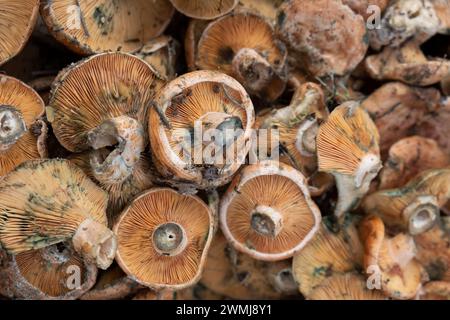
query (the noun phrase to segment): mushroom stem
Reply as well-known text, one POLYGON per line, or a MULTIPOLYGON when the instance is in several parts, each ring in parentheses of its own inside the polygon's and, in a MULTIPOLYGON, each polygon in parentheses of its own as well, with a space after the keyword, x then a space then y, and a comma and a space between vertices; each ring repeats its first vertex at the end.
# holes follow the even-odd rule
POLYGON ((169 222, 161 225, 156 228, 153 233, 152 238, 155 250, 162 255, 169 256, 175 256, 183 252, 187 245, 187 236, 185 231, 183 227, 178 224, 173 222, 169 222))
POLYGON ((439 214, 440 210, 438 202, 436 196, 418 196, 415 200, 406 207, 403 212, 403 219, 411 235, 417 235, 426 231, 430 229, 435 223, 439 214))
POLYGON ((316 139, 318 132, 319 127, 318 123, 316 119, 312 117, 307 117, 301 124, 297 131, 296 142, 295 144, 297 149, 302 155, 307 156, 313 156, 316 152, 316 139))
POLYGON ((272 237, 276 237, 282 229, 282 217, 280 213, 274 209, 268 206, 262 205, 258 205, 254 210, 251 215, 251 225, 254 230, 258 233, 264 236, 272 237))
POLYGON ((2 105, 0 107, 0 152, 8 150, 16 141, 22 137, 22 136, 27 130, 26 124, 21 113, 15 108, 10 106, 2 105))
POLYGON ((90 159, 92 170, 95 177, 98 181, 107 184, 121 183, 131 175, 141 155, 145 148, 145 137, 144 130, 141 124, 136 120, 127 116, 122 116, 105 121, 88 133, 88 141, 90 145, 94 150, 91 152, 90 159), (114 148, 111 153, 110 148, 114 148))
POLYGON ((80 224, 72 239, 75 251, 79 253, 86 261, 96 263, 99 268, 105 270, 112 264, 117 248, 117 241, 115 236, 112 231, 105 226, 89 218, 80 224))

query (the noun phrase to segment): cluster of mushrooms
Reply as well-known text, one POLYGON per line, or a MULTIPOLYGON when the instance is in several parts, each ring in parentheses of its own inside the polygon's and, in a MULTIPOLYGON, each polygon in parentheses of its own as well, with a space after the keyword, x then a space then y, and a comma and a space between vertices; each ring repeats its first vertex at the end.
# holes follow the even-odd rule
POLYGON ((183 0, 0 0, 0 253, 0 298, 5 299, 151 299, 300 299, 325 300, 450 299, 450 59, 450 1, 444 0, 183 0), (195 124, 200 122, 205 129, 239 129, 239 137, 214 141, 229 152, 236 146, 242 155, 225 164, 192 161, 195 156, 189 153, 195 124), (267 158, 249 162, 253 132, 278 133, 277 159, 267 158))

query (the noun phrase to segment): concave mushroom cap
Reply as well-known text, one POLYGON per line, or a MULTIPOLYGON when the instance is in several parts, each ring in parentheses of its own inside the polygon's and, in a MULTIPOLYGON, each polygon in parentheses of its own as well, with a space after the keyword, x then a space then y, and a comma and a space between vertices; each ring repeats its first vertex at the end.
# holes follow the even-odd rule
POLYGON ((310 297, 311 293, 329 277, 336 274, 342 274, 359 269, 362 265, 363 252, 363 248, 358 235, 358 231, 356 225, 358 218, 353 215, 346 215, 345 223, 337 224, 331 220, 332 216, 324 218, 319 230, 312 241, 293 257, 292 269, 294 278, 298 285, 298 289, 306 298, 310 297))
POLYGON ((244 85, 248 92, 270 101, 277 99, 284 91, 287 81, 287 70, 286 66, 287 50, 284 44, 276 38, 272 25, 262 17, 255 13, 244 11, 239 11, 221 18, 210 23, 205 29, 197 45, 196 64, 199 69, 220 71, 235 78, 244 85))
POLYGON ((0 6, 2 9, 0 12, 0 30, 2 30, 0 41, 0 66, 15 56, 23 49, 29 38, 36 23, 39 11, 39 0, 0 0, 0 6))
POLYGON ((338 0, 296 0, 285 2, 281 5, 277 20, 277 26, 280 37, 289 46, 289 52, 298 67, 304 68, 314 76, 325 76, 329 74, 344 75, 351 72, 362 60, 368 48, 368 44, 365 23, 363 17, 353 12, 349 7, 338 0))
POLYGON ((358 205, 360 200, 368 191, 371 181, 375 178, 382 166, 380 158, 379 141, 379 137, 378 130, 366 111, 356 102, 347 102, 335 108, 326 121, 319 127, 319 131, 317 137, 317 151, 319 171, 330 173, 335 177, 339 195, 335 210, 335 215, 339 217, 344 213, 353 209, 358 205))
POLYGON ((5 295, 14 298, 33 300, 72 300, 78 298, 92 287, 95 283, 97 275, 97 268, 94 264, 84 261, 78 254, 74 252, 69 243, 59 243, 41 249, 28 251, 12 256, 8 256, 5 266, 0 269, 1 282, 4 282, 2 287, 7 291, 5 295))
POLYGON ((418 45, 423 43, 435 34, 436 34, 440 26, 440 21, 433 6, 432 1, 426 0, 398 0, 396 1, 391 1, 381 21, 381 25, 369 31, 370 46, 377 50, 384 46, 389 46, 395 48, 407 41, 412 41, 418 45))
POLYGON ((233 10, 239 1, 237 0, 169 0, 177 10, 187 16, 192 18, 209 20, 217 18, 222 16, 228 13, 233 10))
POLYGON ((400 187, 404 185, 415 176, 419 173, 428 169, 443 168, 450 164, 449 156, 442 150, 434 140, 418 136, 412 136, 400 140, 390 147, 388 159, 384 162, 384 166, 380 173, 378 189, 391 189, 400 187))
POLYGON ((195 284, 200 278, 213 234, 213 221, 210 210, 200 199, 194 196, 182 195, 171 189, 163 188, 156 188, 148 191, 135 198, 123 212, 117 221, 114 230, 118 240, 118 247, 116 260, 125 273, 137 282, 153 289, 164 289, 179 290, 195 284))
POLYGON ((28 161, 18 166, 0 181, 0 244, 9 254, 18 254, 31 250, 40 249, 64 241, 72 240, 75 251, 87 261, 96 263, 99 268, 106 269, 113 261, 117 244, 114 234, 107 227, 106 209, 107 201, 107 194, 99 188, 77 167, 65 160, 40 160, 28 161))
POLYGON ((364 64, 367 71, 372 78, 379 80, 397 80, 411 85, 422 86, 426 86, 438 83, 450 74, 450 61, 445 59, 437 58, 427 58, 416 43, 409 41, 398 48, 386 47, 381 53, 369 56, 365 60, 364 64))
POLYGON ((320 226, 321 214, 317 206, 311 199, 305 177, 300 172, 284 164, 273 161, 263 161, 257 164, 245 167, 234 179, 222 199, 220 209, 220 220, 221 228, 226 238, 237 250, 247 254, 258 260, 269 261, 278 261, 291 257, 313 239, 320 226))
POLYGON ((255 116, 252 102, 242 86, 234 79, 224 74, 212 71, 196 71, 184 75, 170 82, 160 91, 154 104, 150 111, 149 122, 149 134, 153 158, 156 167, 162 176, 170 179, 169 183, 173 185, 186 184, 202 189, 220 186, 229 182, 234 174, 244 162, 251 146, 250 141, 255 116), (216 135, 219 139, 213 142, 208 141, 208 134, 216 135), (231 140, 227 138, 230 130, 234 135, 235 139, 231 140))
POLYGON ((364 269, 369 276, 368 280, 375 289, 380 290, 389 297, 396 299, 412 299, 418 294, 425 276, 425 271, 415 258, 416 250, 413 238, 401 232, 393 237, 388 237, 385 232, 385 227, 382 220, 376 216, 369 216, 361 223, 360 235, 364 245, 364 269))
POLYGON ((349 6, 353 11, 363 16, 365 21, 369 21, 367 20, 374 14, 379 12, 372 9, 377 8, 381 14, 384 10, 385 10, 389 3, 389 0, 342 0, 343 4, 345 4, 349 6))
MULTIPOLYGON (((367 99, 362 102, 362 107, 368 112, 375 123, 380 134, 380 150, 384 159, 392 145, 402 138, 412 135, 414 129, 417 124, 422 122, 423 116, 429 112, 436 111, 439 105, 440 95, 439 91, 433 88, 418 88, 409 86, 399 82, 390 82, 382 86, 371 94, 367 99)), ((432 139, 434 137, 430 135, 423 135, 432 139)))
POLYGON ((278 9, 285 0, 240 0, 239 2, 242 7, 248 10, 253 10, 273 23, 275 23, 277 17, 278 9))
POLYGON ((38 143, 38 139, 33 135, 32 130, 35 123, 44 113, 44 103, 38 94, 30 87, 18 80, 4 75, 0 75, 0 177, 6 174, 18 165, 26 160, 39 159, 41 156, 39 152, 40 148, 38 143))
POLYGON ((364 277, 355 273, 347 273, 345 274, 335 274, 326 279, 312 291, 308 298, 310 300, 387 300, 387 297, 383 295, 380 291, 368 289, 364 277))
POLYGON ((170 22, 174 12, 174 8, 168 0, 156 0, 152 1, 142 0, 127 0, 117 1, 109 0, 97 1, 79 0, 75 2, 68 0, 42 0, 41 5, 41 14, 50 33, 59 41, 76 52, 87 55, 107 51, 118 51, 131 52, 137 49, 151 39, 161 35, 170 22))
POLYGON ((397 189, 382 190, 371 194, 366 197, 362 205, 366 213, 379 215, 387 226, 399 227, 413 235, 427 231, 435 224, 438 219, 440 214, 439 210, 448 202, 450 194, 450 186, 448 182, 450 175, 450 168, 444 168, 442 169, 432 169, 424 171, 415 177, 402 187, 397 189))
POLYGON ((206 20, 192 19, 189 22, 184 39, 184 43, 185 57, 187 65, 189 71, 193 71, 197 69, 196 63, 197 55, 197 45, 205 29, 210 22, 210 21, 206 20))
POLYGON ((450 282, 446 281, 432 281, 427 283, 423 286, 418 298, 420 299, 418 300, 450 300, 450 282))

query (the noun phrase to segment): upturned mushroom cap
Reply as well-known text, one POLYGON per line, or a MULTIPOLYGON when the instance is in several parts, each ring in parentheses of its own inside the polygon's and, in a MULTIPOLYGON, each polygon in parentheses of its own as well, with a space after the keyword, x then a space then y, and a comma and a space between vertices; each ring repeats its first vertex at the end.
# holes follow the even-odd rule
POLYGON ((434 140, 418 136, 412 136, 398 141, 390 148, 388 159, 384 162, 384 166, 380 173, 378 189, 391 189, 400 187, 404 185, 420 172, 430 169, 439 168, 443 168, 450 164, 450 158, 438 145, 434 140))
POLYGON ((61 72, 55 81, 50 102, 46 110, 47 118, 51 123, 56 137, 63 147, 73 152, 91 151, 90 156, 92 172, 96 179, 106 184, 120 183, 126 180, 133 172, 141 157, 142 153, 148 144, 146 131, 147 123, 147 110, 154 98, 154 94, 163 85, 163 81, 158 78, 150 66, 140 59, 131 55, 123 53, 106 53, 96 55, 69 67, 61 72))
POLYGON ((440 214, 439 210, 449 201, 450 191, 448 184, 448 180, 450 176, 450 168, 425 170, 403 187, 396 189, 378 191, 367 196, 362 205, 366 213, 379 215, 388 226, 399 227, 413 235, 421 233, 430 229, 435 224, 438 219, 440 214))
POLYGON ((438 83, 450 74, 450 60, 443 59, 439 58, 429 59, 423 54, 418 44, 412 41, 408 41, 399 48, 395 47, 386 47, 381 53, 369 56, 365 60, 364 64, 367 71, 372 78, 379 80, 395 80, 404 82, 411 85, 422 86, 426 86, 438 83))
POLYGON ((315 76, 322 77, 330 74, 343 75, 351 72, 362 60, 368 48, 368 44, 365 23, 363 17, 355 13, 346 5, 339 0, 292 0, 285 2, 281 5, 277 20, 277 26, 280 37, 289 46, 289 54, 294 60, 298 67, 305 69, 315 76))
POLYGON ((450 300, 450 282, 446 281, 431 281, 424 285, 419 295, 419 300, 450 300))
POLYGON ((311 199, 306 181, 303 175, 295 169, 284 164, 273 161, 263 161, 257 164, 245 167, 234 179, 222 199, 220 209, 220 220, 221 228, 226 238, 237 250, 250 255, 255 259, 267 261, 278 261, 291 257, 313 239, 320 226, 321 214, 317 206, 311 199))
POLYGON ((170 0, 174 7, 183 14, 192 18, 209 20, 217 18, 222 16, 228 13, 235 8, 239 1, 237 0, 170 0))
POLYGON ((2 30, 0 38, 0 66, 15 56, 22 50, 29 38, 36 23, 39 12, 39 0, 0 0, 0 6, 2 9, 0 12, 0 30, 2 30))
POLYGON ((336 274, 326 279, 317 287, 311 293, 308 298, 310 300, 387 300, 387 297, 383 295, 380 291, 368 289, 364 277, 355 273, 348 273, 344 274, 336 274))
POLYGON ((41 4, 41 14, 50 33, 59 41, 76 52, 86 55, 108 51, 117 51, 130 52, 134 51, 151 39, 161 35, 170 22, 174 12, 174 8, 168 0, 156 0, 152 1, 142 0, 135 0, 115 1, 109 0, 92 2, 87 0, 78 0, 74 3, 70 0, 43 0, 41 4))
POLYGON ((149 133, 153 159, 160 174, 171 184, 175 186, 187 185, 194 188, 203 189, 211 188, 223 185, 229 182, 234 174, 244 162, 251 146, 250 140, 255 116, 252 102, 242 86, 235 80, 227 75, 211 71, 196 71, 182 76, 172 81, 161 90, 150 112, 149 121, 149 133), (216 138, 213 143, 212 136, 216 138))
MULTIPOLYGON (((368 112, 375 123, 380 134, 380 150, 383 158, 385 158, 391 146, 402 138, 412 135, 416 124, 424 122, 425 114, 429 113, 434 114, 439 105, 440 97, 439 91, 433 88, 428 88, 424 89, 408 86, 399 82, 391 82, 382 86, 371 94, 367 99, 362 102, 362 107, 368 112)), ((431 135, 422 135, 431 138, 436 138, 431 135)), ((448 126, 441 125, 441 129, 448 126)), ((446 141, 449 139, 442 139, 446 141)))
POLYGON ((324 124, 319 127, 319 131, 317 137, 317 150, 319 171, 326 172, 334 175, 339 193, 338 200, 335 210, 335 215, 339 217, 344 213, 353 209, 358 205, 361 198, 368 192, 371 181, 375 178, 382 166, 380 158, 378 130, 366 111, 357 102, 348 102, 341 105, 334 110, 324 124))
POLYGON ((33 127, 38 119, 44 114, 44 103, 37 93, 30 87, 18 80, 4 75, 0 75, 0 177, 8 173, 15 167, 26 160, 38 159, 42 156, 39 151, 46 146, 40 147, 38 139, 32 132, 33 127))
POLYGON ((332 221, 332 217, 325 217, 318 232, 315 236, 313 240, 294 256, 293 260, 292 269, 294 278, 298 285, 299 291, 307 298, 309 298, 314 289, 321 285, 329 277, 336 274, 342 274, 357 270, 362 266, 363 248, 358 236, 358 232, 355 226, 359 219, 354 215, 347 215, 344 223, 338 224, 332 221))
POLYGON ((210 210, 200 199, 194 196, 182 195, 171 189, 161 189, 157 188, 148 191, 135 198, 123 212, 117 221, 114 230, 118 240, 118 247, 116 260, 125 273, 137 282, 153 289, 165 289, 178 290, 194 285, 200 278, 213 234, 213 221, 210 210))
POLYGON ((73 247, 86 261, 96 263, 99 268, 107 269, 114 259, 117 243, 114 235, 107 227, 106 213, 107 195, 99 188, 78 168, 65 160, 36 160, 25 162, 9 173, 0 183, 0 244, 8 253, 17 254, 31 250, 40 249, 64 241, 72 240, 73 247))
POLYGON ((5 266, 0 269, 0 287, 3 287, 2 293, 11 298, 15 298, 31 300, 72 300, 78 298, 92 287, 95 283, 97 275, 97 268, 94 264, 86 262, 77 254, 73 250, 69 243, 59 243, 41 249, 28 251, 12 256, 8 256, 5 266))
POLYGON ((423 268, 415 258, 416 250, 413 238, 405 234, 400 233, 393 237, 388 237, 385 233, 385 228, 382 220, 376 216, 368 216, 362 223, 360 232, 361 238, 364 244, 364 270, 368 273, 371 284, 375 289, 380 290, 390 297, 396 299, 412 299, 417 295, 426 276, 423 268))
POLYGON ((426 0, 398 0, 396 1, 391 1, 381 21, 379 28, 375 28, 369 32, 370 45, 377 50, 384 46, 397 47, 407 41, 412 41, 418 45, 423 43, 435 34, 436 34, 440 26, 440 21, 433 6, 432 1, 426 0))
POLYGON ((199 69, 220 71, 237 79, 250 93, 271 101, 279 97, 284 91, 287 81, 287 72, 286 65, 287 51, 285 45, 280 41, 276 39, 272 25, 262 17, 255 13, 244 11, 239 11, 221 18, 209 24, 202 33, 197 46, 196 64, 199 69))

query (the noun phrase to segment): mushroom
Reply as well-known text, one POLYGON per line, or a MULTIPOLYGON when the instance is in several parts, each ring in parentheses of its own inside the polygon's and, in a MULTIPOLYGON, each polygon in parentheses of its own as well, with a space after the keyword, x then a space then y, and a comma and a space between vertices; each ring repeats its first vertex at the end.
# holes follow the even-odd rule
POLYGON ((220 209, 220 222, 222 231, 227 239, 237 250, 247 254, 258 260, 269 261, 278 261, 291 257, 313 239, 320 226, 321 214, 317 206, 311 199, 306 181, 303 175, 292 167, 275 161, 263 161, 257 164, 247 166, 235 177, 222 199, 220 209))
POLYGON ((165 80, 171 80, 176 77, 177 58, 179 53, 180 45, 177 40, 169 36, 161 36, 147 42, 144 46, 133 54, 150 64, 159 76, 161 78, 165 80))
POLYGON ((39 119, 44 113, 44 103, 38 94, 29 86, 14 78, 4 75, 0 75, 0 177, 4 176, 18 165, 27 160, 38 159, 46 155, 46 147, 45 143, 46 133, 46 126, 44 122, 39 119), (38 132, 37 136, 33 134, 39 126, 43 129, 38 132))
POLYGON ((345 274, 335 274, 326 279, 312 291, 308 298, 310 300, 388 300, 380 291, 368 289, 364 277, 355 273, 347 273, 345 274))
POLYGON ((435 12, 438 17, 440 21, 440 27, 438 31, 439 33, 446 34, 450 34, 450 6, 448 2, 448 0, 433 0, 432 2, 435 12))
POLYGON ((128 180, 136 179, 138 167, 142 166, 141 159, 148 142, 146 130, 147 124, 147 109, 153 101, 155 92, 163 85, 163 81, 157 78, 150 66, 140 59, 129 54, 123 53, 106 53, 96 55, 69 67, 60 73, 55 81, 51 99, 49 105, 46 109, 47 119, 51 122, 54 133, 61 145, 71 152, 90 151, 90 172, 101 185, 110 187, 114 185, 122 186, 128 180))
POLYGON ((184 43, 185 57, 187 65, 189 71, 197 70, 196 62, 197 56, 197 45, 203 33, 203 32, 210 22, 210 21, 206 20, 192 19, 189 22, 184 39, 184 43))
POLYGON ((236 172, 244 162, 251 146, 250 139, 254 122, 254 111, 252 102, 242 86, 235 80, 227 75, 211 71, 196 71, 184 75, 170 82, 159 93, 155 103, 150 111, 149 122, 149 133, 153 159, 159 172, 171 185, 196 189, 205 189, 217 187, 228 183, 236 172))
POLYGON ((424 285, 420 293, 419 294, 419 300, 450 300, 450 282, 446 281, 431 281, 424 285))
POLYGON ((272 25, 256 13, 245 11, 239 11, 216 20, 208 25, 203 32, 198 43, 196 53, 196 64, 199 69, 208 70, 216 70, 227 74, 237 79, 246 88, 249 93, 270 101, 277 99, 284 91, 287 81, 287 70, 286 65, 287 51, 285 45, 275 37, 272 25))
POLYGON ((289 46, 289 53, 295 66, 306 70, 316 77, 320 77, 332 74, 342 76, 350 73, 363 59, 368 47, 366 27, 363 17, 355 13, 346 5, 339 0, 292 0, 285 2, 281 5, 277 20, 277 30, 280 37, 289 46))
POLYGON ((450 74, 450 60, 438 58, 428 59, 423 53, 418 45, 412 41, 408 41, 399 48, 395 47, 386 47, 381 53, 369 56, 365 60, 365 68, 371 77, 378 80, 396 80, 404 82, 411 85, 422 86, 426 86, 438 83, 450 74))
POLYGON ((118 247, 116 260, 124 272, 135 281, 154 290, 160 289, 179 290, 194 285, 200 278, 213 234, 213 220, 209 207, 195 196, 182 195, 171 189, 163 188, 156 188, 145 192, 135 198, 119 217, 113 229, 118 238, 118 247))
POLYGON ((162 34, 170 22, 174 12, 174 8, 168 0, 156 0, 152 1, 142 0, 108 1, 97 1, 79 0, 75 1, 69 0, 42 0, 41 5, 41 15, 50 33, 59 41, 77 53, 88 55, 108 51, 118 51, 131 52, 141 47, 148 41, 162 34))
POLYGON ((341 274, 358 270, 362 266, 363 248, 358 236, 358 231, 356 226, 359 219, 356 215, 346 214, 345 223, 337 223, 333 220, 333 216, 325 217, 318 232, 315 236, 313 240, 294 256, 293 260, 292 269, 294 278, 298 285, 299 291, 308 299, 316 288, 322 285, 326 279, 334 275, 341 274))
POLYGON ((19 254, 32 250, 44 248, 57 243, 71 240, 75 251, 87 262, 96 263, 99 268, 106 269, 110 266, 114 258, 117 245, 115 236, 107 227, 106 212, 107 194, 99 188, 77 167, 66 160, 57 160, 36 160, 28 161, 18 166, 0 181, 0 244, 9 254, 19 254))
POLYGON ((444 168, 442 169, 432 169, 424 171, 418 175, 404 186, 397 189, 382 190, 371 194, 366 197, 362 205, 366 213, 379 215, 383 220, 385 224, 391 227, 397 227, 409 232, 412 235, 417 235, 430 229, 435 224, 439 217, 441 208, 448 202, 450 194, 450 189, 448 185, 448 180, 450 177, 450 168, 444 168))
POLYGON ((400 187, 404 185, 420 172, 430 169, 439 168, 443 168, 450 164, 449 156, 442 150, 434 140, 418 136, 412 136, 400 140, 390 147, 388 159, 384 162, 384 166, 380 173, 378 189, 392 189, 400 187))
POLYGON ((337 107, 330 115, 326 122, 321 125, 317 136, 317 151, 319 171, 332 174, 335 178, 339 195, 334 214, 340 218, 344 213, 356 208, 363 196, 368 192, 371 181, 376 177, 382 166, 380 158, 378 130, 366 111, 356 102, 347 102, 337 107))
POLYGON ((233 10, 239 1, 237 0, 169 0, 177 10, 187 16, 192 18, 208 20, 214 19, 222 16, 228 13, 233 10))
POLYGON ((416 249, 413 238, 407 234, 400 233, 392 237, 386 236, 384 222, 378 216, 367 216, 361 224, 360 236, 364 244, 364 269, 369 276, 368 280, 375 289, 380 290, 389 297, 396 299, 412 299, 417 295, 422 285, 422 281, 426 278, 425 271, 415 257, 416 255, 416 249))
POLYGON ((97 267, 93 264, 85 261, 75 252, 69 243, 58 243, 41 249, 28 251, 12 256, 8 256, 4 263, 4 267, 0 268, 0 292, 6 296, 11 298, 33 300, 71 300, 79 298, 82 294, 89 290, 95 283, 97 275, 97 267))
POLYGON ((275 24, 279 7, 285 0, 240 0, 239 3, 245 9, 253 11, 264 17, 270 21, 275 24))
POLYGON ((2 30, 0 45, 0 65, 4 64, 18 54, 23 49, 29 38, 36 23, 39 12, 39 0, 2 0, 0 6, 1 6, 0 17, 0 30, 2 30))
MULTIPOLYGON (((380 134, 380 150, 384 159, 390 148, 394 143, 403 138, 414 134, 414 130, 417 124, 421 123, 425 114, 431 113, 439 108, 440 95, 439 91, 433 88, 419 88, 408 86, 399 82, 391 82, 383 85, 372 93, 367 99, 362 102, 362 107, 368 112, 375 123, 380 134)), ((433 138, 432 136, 425 135, 426 137, 433 138)))

